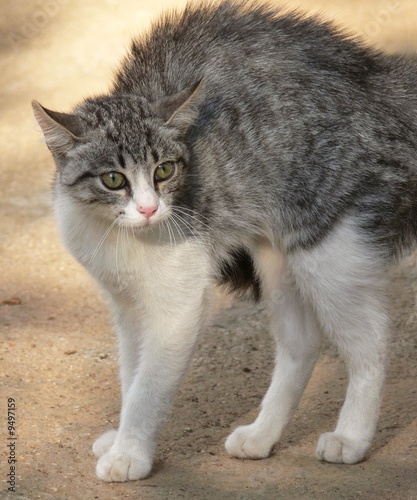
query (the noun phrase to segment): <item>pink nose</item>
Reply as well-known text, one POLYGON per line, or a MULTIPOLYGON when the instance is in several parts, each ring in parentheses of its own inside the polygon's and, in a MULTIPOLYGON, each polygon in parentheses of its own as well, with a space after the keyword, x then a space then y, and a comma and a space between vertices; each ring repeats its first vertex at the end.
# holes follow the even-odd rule
POLYGON ((138 207, 138 211, 142 214, 148 219, 150 219, 155 212, 157 211, 158 207, 155 205, 153 206, 141 207, 143 206, 138 207))

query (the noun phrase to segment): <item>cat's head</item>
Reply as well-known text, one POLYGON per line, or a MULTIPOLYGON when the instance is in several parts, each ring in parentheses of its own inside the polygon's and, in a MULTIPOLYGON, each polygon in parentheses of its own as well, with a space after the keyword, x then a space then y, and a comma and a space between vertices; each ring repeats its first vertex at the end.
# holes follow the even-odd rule
POLYGON ((35 116, 44 134, 47 145, 53 155, 57 168, 55 183, 57 195, 86 207, 89 212, 109 221, 117 220, 120 225, 142 228, 150 227, 170 216, 177 195, 186 181, 188 152, 183 140, 191 124, 195 121, 204 92, 204 81, 171 96, 164 97, 152 103, 141 97, 132 95, 113 95, 89 99, 76 108, 72 114, 59 113, 45 109, 36 100, 32 103, 35 116))

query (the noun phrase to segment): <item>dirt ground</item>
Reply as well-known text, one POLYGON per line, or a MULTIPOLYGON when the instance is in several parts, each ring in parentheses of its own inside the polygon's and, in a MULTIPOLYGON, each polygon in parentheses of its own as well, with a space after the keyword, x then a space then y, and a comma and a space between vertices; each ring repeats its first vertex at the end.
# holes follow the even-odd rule
MULTIPOLYGON (((30 101, 34 97, 49 108, 65 111, 84 97, 106 91, 112 72, 134 33, 139 33, 164 6, 179 5, 184 2, 129 0, 122 1, 40 0, 36 2, 0 0, 0 391, 0 497, 30 499, 253 499, 417 499, 417 263, 413 255, 391 273, 390 291, 393 335, 385 394, 377 435, 368 460, 352 467, 319 463, 313 454, 319 433, 333 429, 344 395, 347 381, 344 366, 334 350, 326 345, 299 408, 283 440, 267 461, 242 461, 228 457, 222 443, 234 425, 251 422, 268 384, 272 367, 272 351, 263 307, 241 302, 223 309, 200 342, 190 369, 177 398, 169 420, 160 437, 156 463, 151 477, 142 481, 119 484, 104 484, 95 477, 95 459, 91 452, 92 441, 104 431, 117 425, 120 398, 115 347, 110 318, 96 287, 62 247, 55 228, 49 192, 54 167, 31 114, 30 101), (13 398, 16 406, 16 434, 11 440, 7 427, 8 398, 13 398), (11 452, 16 453, 16 493, 7 493, 10 466, 7 462, 11 452)), ((417 6, 415 0, 292 0, 286 4, 323 13, 362 35, 368 42, 390 51, 417 52, 417 6)))

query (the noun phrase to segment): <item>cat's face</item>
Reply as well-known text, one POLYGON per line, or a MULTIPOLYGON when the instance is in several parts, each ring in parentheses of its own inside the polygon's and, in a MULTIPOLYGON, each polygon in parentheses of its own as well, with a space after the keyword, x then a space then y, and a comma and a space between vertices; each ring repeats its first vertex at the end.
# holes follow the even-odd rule
POLYGON ((56 179, 58 192, 65 193, 95 212, 99 216, 112 221, 116 218, 119 225, 144 227, 160 222, 170 215, 175 196, 185 180, 187 159, 187 151, 176 130, 165 125, 153 117, 147 104, 136 98, 112 97, 87 101, 75 113, 83 119, 85 129, 84 140, 75 145, 64 158, 57 158, 58 168, 56 179))
POLYGON ((69 197, 99 217, 126 227, 147 228, 161 222, 172 214, 176 200, 187 178, 188 151, 182 140, 184 134, 196 115, 197 98, 201 91, 201 84, 169 98, 162 99, 157 103, 148 103, 145 99, 133 96, 110 96, 87 100, 70 116, 46 110, 35 102, 34 107, 35 115, 44 132, 45 138, 57 165, 57 173, 55 181, 56 192, 65 198, 69 197))

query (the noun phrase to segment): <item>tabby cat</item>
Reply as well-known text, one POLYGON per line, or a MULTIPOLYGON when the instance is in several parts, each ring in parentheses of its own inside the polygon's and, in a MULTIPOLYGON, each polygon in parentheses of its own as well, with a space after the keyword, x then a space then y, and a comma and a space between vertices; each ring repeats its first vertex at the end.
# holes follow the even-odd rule
POLYGON ((319 356, 322 331, 336 344, 347 363, 350 378, 346 397, 335 429, 320 436, 317 447, 317 458, 328 462, 352 464, 363 460, 375 433, 383 385, 388 327, 384 292, 386 267, 415 245, 417 233, 417 65, 398 56, 389 56, 368 48, 327 23, 259 5, 228 1, 190 4, 182 12, 163 16, 146 35, 134 40, 108 94, 86 100, 68 114, 51 111, 33 101, 34 112, 56 164, 54 204, 60 232, 67 248, 103 288, 113 314, 119 343, 123 401, 119 429, 107 432, 94 443, 98 477, 106 481, 125 481, 148 477, 155 453, 157 437, 188 364, 198 335, 209 319, 214 287, 220 284, 238 292, 249 291, 269 304, 272 334, 276 342, 276 366, 256 422, 236 428, 226 441, 226 450, 236 458, 267 458, 292 416, 319 356))

